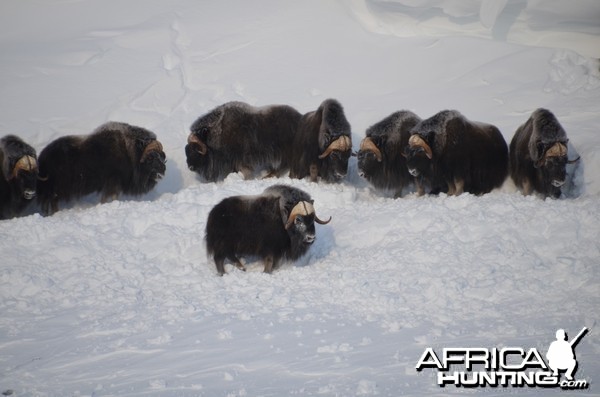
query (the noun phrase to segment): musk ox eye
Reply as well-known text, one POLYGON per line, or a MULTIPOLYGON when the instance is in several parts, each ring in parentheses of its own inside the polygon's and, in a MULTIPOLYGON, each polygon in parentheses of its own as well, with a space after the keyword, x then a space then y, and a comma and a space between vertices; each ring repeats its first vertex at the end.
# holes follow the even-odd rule
POLYGON ((304 218, 301 216, 297 216, 294 221, 296 225, 298 225, 304 223, 304 218))

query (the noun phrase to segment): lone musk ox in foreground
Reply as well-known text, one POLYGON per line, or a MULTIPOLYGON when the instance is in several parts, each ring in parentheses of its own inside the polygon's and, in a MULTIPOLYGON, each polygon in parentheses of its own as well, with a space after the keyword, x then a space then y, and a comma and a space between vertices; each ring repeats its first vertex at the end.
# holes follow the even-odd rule
POLYGON ((361 143, 360 148, 357 154, 359 175, 367 180, 377 189, 383 191, 392 191, 396 197, 400 197, 403 189, 414 180, 408 171, 404 155, 404 151, 408 143, 411 129, 422 120, 417 115, 409 111, 398 111, 385 118, 367 129, 366 136, 361 143))
POLYGON ((149 192, 164 175, 166 170, 166 158, 161 144, 154 133, 142 128, 119 122, 109 122, 102 125, 88 136, 65 136, 55 140, 42 150, 39 157, 39 166, 38 199, 45 215, 58 211, 58 201, 67 201, 93 193, 100 193, 102 203, 115 198, 120 194, 141 195, 149 192))
POLYGON ((577 162, 579 158, 568 162, 567 147, 568 140, 565 131, 558 121, 553 113, 545 109, 536 109, 526 122, 518 128, 510 143, 510 174, 517 187, 527 195, 535 191, 546 197, 558 198, 561 194, 561 190, 566 180, 566 164, 577 162))
POLYGON ((464 192, 480 195, 502 185, 508 174, 508 147, 500 131, 493 125, 469 121, 456 110, 445 110, 421 122, 413 128, 406 150, 408 171, 415 177, 419 194, 423 194, 426 190, 430 193, 446 192, 450 195, 459 195, 464 192))
POLYGON ((331 219, 322 222, 316 215, 310 195, 299 189, 285 185, 277 185, 267 188, 261 195, 249 196, 235 196, 224 199, 211 210, 207 221, 205 239, 208 254, 214 258, 217 270, 220 275, 225 274, 224 261, 229 260, 241 270, 246 270, 239 258, 243 256, 258 256, 264 260, 264 273, 271 273, 279 264, 281 259, 296 260, 305 254, 315 239, 315 222, 326 225, 331 219))
POLYGON ((0 219, 7 219, 18 215, 36 195, 36 185, 38 174, 38 166, 36 153, 34 149, 20 138, 14 135, 8 135, 0 139, 0 219))

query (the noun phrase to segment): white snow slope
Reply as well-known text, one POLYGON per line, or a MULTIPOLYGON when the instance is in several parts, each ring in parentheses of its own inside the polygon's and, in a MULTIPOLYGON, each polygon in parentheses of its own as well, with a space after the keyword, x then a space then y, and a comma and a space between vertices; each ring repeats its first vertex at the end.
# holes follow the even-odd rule
POLYGON ((308 0, 304 1, 82 0, 2 0, 0 10, 0 134, 18 133, 38 150, 61 135, 88 133, 107 120, 123 121, 156 131, 169 158, 167 175, 149 195, 101 204, 92 196, 46 219, 37 214, 0 222, 0 393, 16 396, 254 396, 449 395, 467 393, 490 395, 600 395, 600 340, 596 325, 600 311, 600 70, 600 9, 598 1, 458 1, 308 0), (287 178, 247 181, 234 174, 221 183, 202 184, 185 166, 184 144, 192 121, 225 101, 240 100, 256 105, 285 103, 307 113, 329 96, 340 100, 352 125, 355 150, 366 128, 396 110, 409 109, 426 118, 445 108, 457 109, 470 119, 497 124, 507 141, 536 107, 547 107, 555 113, 569 134, 571 156, 581 155, 569 193, 557 201, 519 194, 511 183, 485 196, 390 198, 373 190, 357 176, 354 158, 344 184, 317 184, 287 178), (308 190, 321 217, 333 216, 331 224, 317 227, 317 240, 305 257, 266 276, 255 261, 245 273, 228 266, 229 274, 219 278, 202 242, 207 214, 216 203, 230 195, 258 193, 279 181, 308 190), (576 347, 577 379, 586 379, 589 388, 575 391, 529 387, 440 388, 435 369, 414 370, 424 348, 477 347, 536 347, 543 355, 560 327, 572 337, 586 325, 591 330, 576 347))

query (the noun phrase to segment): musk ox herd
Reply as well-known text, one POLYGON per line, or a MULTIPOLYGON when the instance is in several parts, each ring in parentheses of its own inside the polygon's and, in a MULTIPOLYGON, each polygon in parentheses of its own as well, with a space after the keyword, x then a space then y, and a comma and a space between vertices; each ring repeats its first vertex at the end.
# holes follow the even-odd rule
MULTIPOLYGON (((499 129, 491 124, 471 120, 455 110, 444 110, 424 120, 409 110, 397 111, 367 129, 357 152, 353 152, 351 128, 341 103, 334 99, 325 99, 316 110, 303 114, 289 105, 254 106, 241 102, 228 102, 217 107, 192 122, 184 151, 188 168, 203 182, 219 182, 232 173, 240 173, 244 179, 288 176, 292 178, 335 183, 347 177, 350 156, 357 156, 358 174, 377 190, 400 197, 407 193, 460 195, 465 192, 479 196, 503 185, 508 176, 525 195, 537 194, 543 197, 560 198, 567 177, 566 166, 580 159, 569 159, 567 134, 552 112, 539 108, 517 129, 508 145, 499 129)), ((64 136, 52 141, 37 154, 35 149, 16 135, 7 135, 0 139, 0 220, 22 215, 29 203, 36 202, 42 215, 50 215, 59 210, 59 204, 97 193, 101 202, 114 201, 120 194, 139 196, 150 192, 166 172, 166 155, 155 133, 143 128, 119 122, 107 122, 89 134, 64 136)), ((205 240, 208 254, 212 256, 219 274, 225 274, 225 260, 244 270, 240 257, 254 256, 264 260, 264 272, 270 273, 283 259, 294 260, 304 255, 315 240, 315 223, 328 224, 316 215, 313 199, 305 192, 293 187, 279 184, 272 186, 259 195, 229 197, 220 202, 210 211, 206 225, 205 240)))

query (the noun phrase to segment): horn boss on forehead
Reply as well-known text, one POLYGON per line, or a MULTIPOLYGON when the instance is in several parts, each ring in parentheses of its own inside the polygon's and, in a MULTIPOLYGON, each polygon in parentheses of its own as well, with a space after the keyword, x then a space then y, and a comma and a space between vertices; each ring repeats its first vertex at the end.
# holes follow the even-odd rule
POLYGON ((144 150, 141 157, 140 162, 143 162, 150 153, 155 152, 163 152, 163 147, 161 143, 157 140, 153 140, 148 144, 144 150))
POLYGON ((328 156, 335 150, 344 152, 351 149, 351 141, 350 137, 343 135, 338 138, 332 142, 324 152, 320 156, 319 154, 319 159, 322 159, 328 156))
POLYGON ((381 162, 382 160, 382 154, 379 148, 378 148, 370 137, 365 137, 361 143, 360 148, 361 151, 369 151, 375 154, 377 161, 381 162))
POLYGON ((547 150, 544 156, 545 157, 560 157, 567 156, 567 148, 563 143, 557 142, 547 150))
POLYGON ((197 136, 193 133, 189 134, 189 135, 187 140, 188 144, 194 144, 199 146, 199 149, 196 151, 202 155, 206 154, 208 150, 207 145, 197 136))
POLYGON ((16 178, 20 170, 27 171, 35 171, 37 168, 37 162, 35 158, 31 156, 22 156, 15 164, 11 177, 16 178))
POLYGON ((431 148, 425 141, 422 137, 416 134, 415 134, 410 137, 408 142, 410 147, 418 147, 422 148, 425 152, 427 157, 430 159, 433 157, 432 154, 432 150, 431 148))

